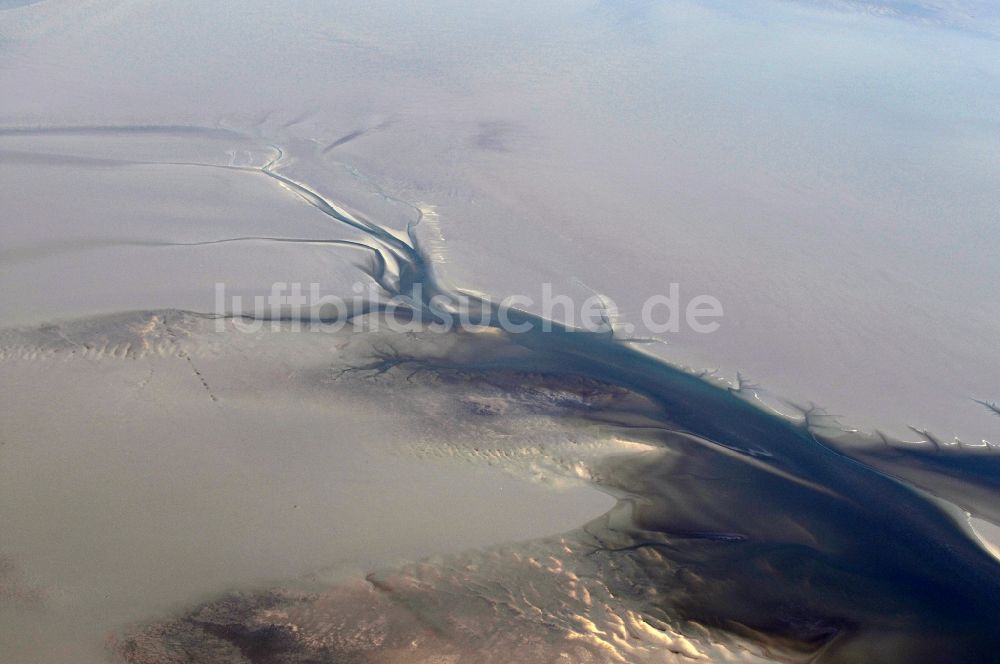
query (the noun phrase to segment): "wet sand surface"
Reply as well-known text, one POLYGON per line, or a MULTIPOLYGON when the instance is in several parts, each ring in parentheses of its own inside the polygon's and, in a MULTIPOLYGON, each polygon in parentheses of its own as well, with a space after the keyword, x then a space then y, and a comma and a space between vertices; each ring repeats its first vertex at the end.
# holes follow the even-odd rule
POLYGON ((427 6, 246 3, 0 2, 0 90, 0 150, 0 659, 6 662, 335 662, 992 661, 999 647, 997 394, 1000 377, 995 214, 1000 187, 997 13, 979 3, 666 2, 436 3, 427 6), (726 310, 718 333, 679 332, 651 341, 635 328, 644 300, 673 284, 720 298, 726 310), (582 332, 529 304, 511 314, 531 330, 513 335, 495 323, 505 295, 537 296, 543 283, 579 300, 599 292, 619 304, 603 332, 582 332), (354 303, 348 312, 231 311, 232 297, 266 296, 275 282, 311 284, 354 303), (450 328, 410 324, 420 314, 450 328))

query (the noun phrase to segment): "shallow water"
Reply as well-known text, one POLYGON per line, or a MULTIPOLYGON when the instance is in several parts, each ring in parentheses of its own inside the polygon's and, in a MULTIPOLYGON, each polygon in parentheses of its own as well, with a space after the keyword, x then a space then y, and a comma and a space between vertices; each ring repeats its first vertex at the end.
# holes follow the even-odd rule
MULTIPOLYGON (((521 661, 644 660, 677 649, 721 659, 742 651, 763 658, 852 661, 865 652, 898 662, 926 658, 973 661, 996 648, 990 607, 997 601, 997 559, 967 515, 994 520, 996 458, 992 448, 945 448, 934 438, 916 447, 887 438, 849 433, 819 411, 803 409, 798 420, 767 411, 748 384, 737 387, 671 366, 613 334, 576 331, 515 310, 511 321, 528 329, 510 334, 485 319, 473 330, 394 329, 391 312, 360 315, 337 334, 299 319, 262 321, 249 333, 246 319, 164 310, 9 330, 3 340, 13 457, 9 467, 11 542, 14 656, 30 658, 89 647, 107 633, 110 654, 139 663, 186 651, 205 661, 271 656, 338 661, 345 657, 447 656, 470 662, 516 651, 521 661), (401 559, 559 532, 600 511, 600 501, 547 492, 583 480, 619 498, 612 512, 565 536, 468 554, 457 572, 453 557, 365 576, 367 585, 343 585, 350 575, 308 576, 318 568, 371 570, 401 559), (491 615, 510 602, 476 590, 483 584, 515 595, 583 573, 598 578, 599 605, 554 590, 513 602, 516 623, 491 615), (450 469, 446 479, 426 461, 442 457, 485 463, 522 478, 507 493, 450 469), (229 588, 245 591, 178 620, 120 629, 229 588), (378 639, 337 606, 360 602, 381 626, 378 639), (282 577, 298 578, 307 590, 250 591, 282 577), (615 641, 611 625, 625 621, 638 643, 615 641), (403 614, 382 605, 384 592, 394 604, 413 593, 403 614), (443 609, 441 592, 471 600, 443 609), (460 626, 495 621, 477 637, 460 626), (65 410, 45 421, 53 400, 65 410), (54 488, 32 497, 40 482, 54 488)), ((285 154, 275 161, 222 169, 276 181, 335 225, 359 234, 381 258, 366 271, 387 293, 442 320, 497 306, 471 306, 440 279, 416 239, 422 215, 402 235, 344 209, 280 170, 285 154)))
POLYGON ((468 3, 330 5, 162 3, 45 1, 0 11, 0 89, 18 91, 0 98, 0 319, 0 528, 0 656, 7 661, 596 661, 659 661, 699 657, 722 661, 990 661, 996 650, 998 512, 995 397, 1000 371, 995 216, 1000 188, 996 16, 976 3, 726 2, 468 3), (513 313, 532 332, 400 330, 415 312, 448 323, 471 311, 494 313, 504 295, 538 296, 544 285, 580 299, 598 291, 618 304, 612 330, 588 335, 559 325, 544 333, 537 305, 513 313), (317 318, 274 309, 220 319, 217 283, 248 302, 278 282, 318 283, 326 294, 364 297, 338 333, 299 329, 317 318), (718 333, 684 330, 652 344, 629 340, 644 300, 675 282, 687 297, 710 293, 725 305, 718 333), (679 365, 749 371, 730 380, 679 365), (389 295, 406 301, 394 315, 383 306, 389 295))
POLYGON ((408 408, 436 401, 426 388, 358 394, 330 377, 351 359, 336 350, 344 338, 279 331, 249 337, 236 331, 216 335, 212 323, 170 312, 119 316, 85 325, 65 325, 47 345, 35 333, 19 351, 4 343, 1 411, 0 518, 4 528, 1 639, 4 661, 102 661, 105 638, 124 625, 162 615, 234 588, 254 588, 323 571, 325 578, 355 577, 375 567, 440 553, 537 537, 571 528, 607 510, 613 501, 607 496, 568 479, 558 486, 525 472, 518 474, 450 459, 448 427, 436 427, 408 408), (439 451, 439 458, 418 453, 420 444, 439 451))

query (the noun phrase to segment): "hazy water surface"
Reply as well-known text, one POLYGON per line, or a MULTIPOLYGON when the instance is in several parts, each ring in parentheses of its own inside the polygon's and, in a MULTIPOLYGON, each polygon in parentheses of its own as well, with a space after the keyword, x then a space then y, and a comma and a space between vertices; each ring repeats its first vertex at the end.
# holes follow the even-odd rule
POLYGON ((17 662, 570 661, 992 661, 997 650, 997 440, 1000 363, 996 210, 1000 209, 1000 15, 990 2, 714 1, 249 3, 43 0, 0 4, 0 530, 0 660, 17 662), (317 284, 326 295, 366 297, 351 324, 334 334, 301 329, 295 316, 218 318, 218 285, 249 303, 277 283, 317 284), (612 333, 570 332, 560 310, 553 331, 512 334, 476 317, 510 294, 531 297, 513 319, 539 327, 543 289, 580 301, 596 293, 616 303, 612 333), (676 284, 685 298, 710 294, 725 310, 714 334, 683 329, 641 345, 643 304, 676 284), (410 312, 485 323, 474 330, 395 329, 410 312), (392 295, 406 302, 395 314, 380 305, 392 295))

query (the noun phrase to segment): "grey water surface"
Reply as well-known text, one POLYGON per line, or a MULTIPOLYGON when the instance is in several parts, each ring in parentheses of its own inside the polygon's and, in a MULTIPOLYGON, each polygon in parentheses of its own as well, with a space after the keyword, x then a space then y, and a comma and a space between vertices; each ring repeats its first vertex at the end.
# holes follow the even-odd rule
POLYGON ((395 2, 0 1, 0 406, 0 660, 15 662, 332 662, 995 661, 998 648, 1000 505, 997 494, 1000 373, 997 211, 1000 207, 1000 14, 991 2, 715 1, 395 2), (724 309, 717 332, 645 333, 642 306, 676 284, 684 298, 710 294, 724 309), (354 304, 346 311, 232 310, 268 294, 275 283, 310 284, 354 304), (577 301, 599 294, 603 327, 589 332, 538 305, 544 288, 577 301), (507 312, 520 333, 499 324, 502 301, 513 294, 534 300, 507 312))

